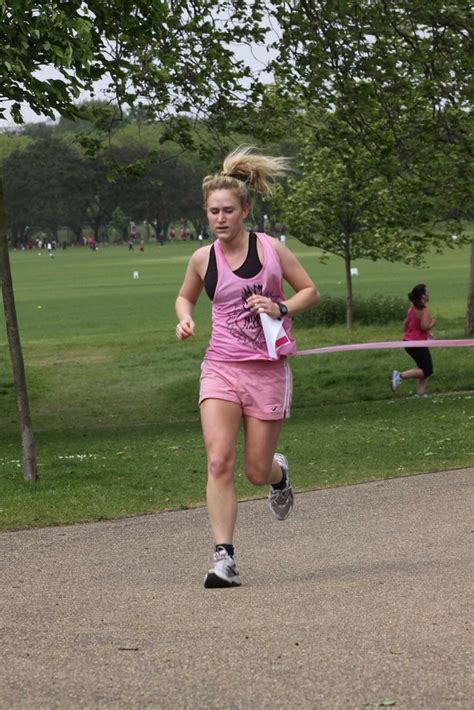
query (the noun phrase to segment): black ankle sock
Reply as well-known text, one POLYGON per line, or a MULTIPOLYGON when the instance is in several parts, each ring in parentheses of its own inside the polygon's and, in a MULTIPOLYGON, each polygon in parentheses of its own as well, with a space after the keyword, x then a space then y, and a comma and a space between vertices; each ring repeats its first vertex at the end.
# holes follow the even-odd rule
POLYGON ((234 554, 234 546, 231 544, 219 544, 215 546, 216 553, 219 549, 225 549, 228 554, 233 558, 234 554))
POLYGON ((286 487, 287 483, 287 478, 282 469, 282 479, 279 483, 275 484, 271 484, 274 489, 278 490, 282 490, 286 487))

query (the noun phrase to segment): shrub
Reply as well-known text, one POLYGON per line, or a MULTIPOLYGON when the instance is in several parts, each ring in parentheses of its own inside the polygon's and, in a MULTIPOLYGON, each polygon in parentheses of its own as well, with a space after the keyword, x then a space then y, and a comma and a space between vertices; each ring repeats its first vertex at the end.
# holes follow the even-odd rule
MULTIPOLYGON (((402 322, 406 316, 407 304, 402 298, 396 297, 374 295, 369 297, 355 297, 353 304, 353 315, 354 323, 365 325, 381 325, 393 322, 402 322)), ((328 297, 322 298, 318 306, 295 316, 294 321, 295 325, 305 328, 309 328, 319 325, 337 325, 346 323, 346 299, 342 297, 328 297)))

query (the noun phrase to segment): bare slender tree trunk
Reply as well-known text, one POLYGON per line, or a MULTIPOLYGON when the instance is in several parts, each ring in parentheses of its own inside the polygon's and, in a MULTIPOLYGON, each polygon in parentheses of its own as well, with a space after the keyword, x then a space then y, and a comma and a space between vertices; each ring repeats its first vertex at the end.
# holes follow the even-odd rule
POLYGON ((346 324, 348 329, 352 329, 353 325, 353 292, 352 285, 351 262, 350 237, 346 235, 343 235, 344 243, 344 250, 345 254, 344 257, 346 281, 346 324))
POLYGON ((474 334, 474 240, 472 240, 471 245, 470 272, 469 290, 467 308, 465 322, 465 332, 468 336, 474 334))
POLYGON ((3 191, 0 183, 0 282, 2 289, 3 302, 6 322, 7 338, 10 352, 20 421, 22 446, 24 479, 31 481, 36 480, 38 476, 37 471, 35 443, 31 423, 25 372, 20 338, 17 320, 8 248, 3 191))

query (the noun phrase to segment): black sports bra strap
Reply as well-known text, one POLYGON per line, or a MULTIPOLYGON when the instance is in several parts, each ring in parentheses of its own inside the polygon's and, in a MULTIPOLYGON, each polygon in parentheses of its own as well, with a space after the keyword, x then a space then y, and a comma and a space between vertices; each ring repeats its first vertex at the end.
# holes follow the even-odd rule
POLYGON ((233 273, 242 278, 251 278, 257 275, 261 269, 262 265, 259 258, 257 244, 257 236, 255 232, 250 232, 247 256, 243 264, 237 269, 233 273))
MULTIPOLYGON (((256 232, 250 232, 248 250, 246 258, 242 265, 232 272, 240 278, 252 278, 258 274, 263 267, 258 254, 258 242, 256 232)), ((217 263, 214 245, 212 245, 209 254, 209 258, 208 265, 204 279, 204 286, 207 294, 212 302, 217 285, 218 275, 217 263)))

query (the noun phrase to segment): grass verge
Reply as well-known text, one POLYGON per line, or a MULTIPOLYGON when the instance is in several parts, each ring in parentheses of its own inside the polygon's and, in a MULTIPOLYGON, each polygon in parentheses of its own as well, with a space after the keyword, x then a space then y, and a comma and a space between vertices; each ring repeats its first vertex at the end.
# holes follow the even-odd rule
MULTIPOLYGON (((194 340, 179 344, 175 339, 172 303, 192 245, 145 251, 145 257, 111 248, 95 254, 68 252, 67 258, 34 262, 31 255, 12 255, 41 479, 33 484, 23 482, 16 407, 5 341, 0 341, 0 530, 114 518, 204 504, 206 469, 197 405, 199 366, 209 333, 209 306, 203 297, 197 312, 198 334, 194 340), (140 269, 140 281, 134 283, 130 277, 131 269, 140 269)), ((389 388, 389 372, 411 366, 411 361, 402 350, 357 352, 292 359, 295 387, 293 414, 284 427, 279 448, 290 458, 291 475, 297 490, 309 489, 474 465, 474 360, 470 348, 433 350, 435 375, 429 385, 430 399, 415 400, 413 383, 406 383, 393 395, 389 388)), ((359 327, 349 334, 343 326, 296 330, 299 349, 342 343, 400 339, 400 326, 359 327)), ((437 328, 438 337, 461 337, 468 264, 461 261, 462 252, 458 252, 457 280, 449 301, 444 302, 437 328)), ((435 260, 429 284, 434 294, 445 294, 445 264, 435 260)), ((235 477, 239 498, 265 495, 266 491, 251 487, 246 481, 239 462, 235 477)), ((397 288, 403 277, 408 285, 423 279, 402 267, 392 275, 397 288)), ((333 276, 328 270, 321 281, 328 284, 333 276)), ((308 262, 314 270, 326 268, 308 262)))

